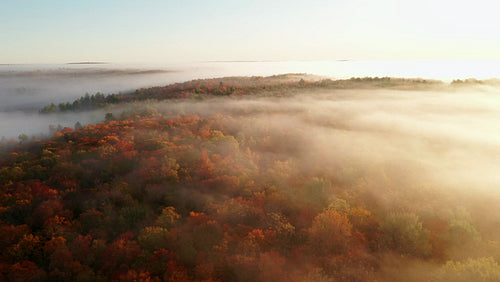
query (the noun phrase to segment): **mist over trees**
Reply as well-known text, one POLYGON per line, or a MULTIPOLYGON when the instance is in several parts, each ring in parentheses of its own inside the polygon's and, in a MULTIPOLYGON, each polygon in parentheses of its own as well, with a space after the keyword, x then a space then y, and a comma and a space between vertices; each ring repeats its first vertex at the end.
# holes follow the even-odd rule
MULTIPOLYGON (((55 129, 50 138, 35 140, 20 135, 18 142, 5 144, 0 156, 0 254, 0 280, 69 281, 121 280, 160 281, 447 281, 458 280, 475 281, 500 279, 500 239, 498 225, 500 214, 495 204, 500 194, 496 189, 500 183, 494 164, 500 155, 498 133, 500 117, 497 93, 487 90, 444 91, 440 82, 381 78, 352 79, 340 81, 303 79, 290 75, 271 78, 233 78, 197 81, 139 90, 128 96, 89 95, 76 100, 102 109, 103 122, 55 129)), ((64 110, 74 112, 73 101, 64 110)), ((95 107, 77 108, 83 113, 95 107)))

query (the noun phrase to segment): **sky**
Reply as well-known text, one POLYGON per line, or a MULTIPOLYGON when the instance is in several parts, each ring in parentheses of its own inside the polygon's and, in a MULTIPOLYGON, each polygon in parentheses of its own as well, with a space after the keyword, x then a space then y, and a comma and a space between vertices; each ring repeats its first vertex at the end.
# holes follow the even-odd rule
POLYGON ((164 1, 100 0, 73 1, 69 0, 0 0, 0 64, 31 63, 61 63, 91 61, 123 63, 182 62, 217 61, 286 60, 398 60, 431 59, 500 59, 500 19, 497 15, 500 5, 499 1, 478 0, 474 1, 428 0, 411 1, 383 0, 376 1, 360 0, 303 1, 293 0, 281 1, 241 0, 168 0, 164 1))

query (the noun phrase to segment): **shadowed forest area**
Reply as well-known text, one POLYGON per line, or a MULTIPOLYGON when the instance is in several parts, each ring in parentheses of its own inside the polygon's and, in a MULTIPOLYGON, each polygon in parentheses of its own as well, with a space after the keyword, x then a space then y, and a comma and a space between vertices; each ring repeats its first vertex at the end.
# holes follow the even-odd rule
POLYGON ((450 84, 432 80, 387 78, 359 78, 332 80, 307 75, 289 74, 270 77, 236 77, 193 81, 138 90, 128 94, 96 94, 59 104, 50 104, 40 109, 40 115, 101 110, 104 122, 64 128, 53 126, 50 138, 36 138, 21 134, 18 140, 3 140, 0 149, 0 259, 0 280, 11 281, 432 281, 500 281, 500 214, 498 206, 500 179, 496 163, 500 156, 500 107, 497 81, 457 80, 450 84))

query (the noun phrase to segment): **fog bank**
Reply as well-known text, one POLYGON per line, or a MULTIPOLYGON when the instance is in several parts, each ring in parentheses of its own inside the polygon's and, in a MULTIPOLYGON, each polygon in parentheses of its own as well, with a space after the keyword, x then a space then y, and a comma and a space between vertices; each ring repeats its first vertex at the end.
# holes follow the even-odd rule
POLYGON ((249 128, 235 128, 234 130, 250 136, 263 128, 269 131, 268 134, 278 134, 282 132, 294 132, 296 135, 288 136, 283 145, 292 144, 292 154, 308 162, 342 164, 350 163, 354 166, 370 164, 371 170, 381 167, 400 174, 398 178, 410 183, 414 180, 422 185, 428 181, 432 183, 439 182, 442 186, 493 192, 500 184, 500 177, 496 171, 496 163, 500 156, 500 92, 480 92, 471 90, 452 92, 373 90, 342 90, 338 91, 299 94, 291 98, 251 99, 237 100, 217 100, 195 103, 162 103, 160 109, 173 113, 207 115, 218 113, 246 114, 249 128))

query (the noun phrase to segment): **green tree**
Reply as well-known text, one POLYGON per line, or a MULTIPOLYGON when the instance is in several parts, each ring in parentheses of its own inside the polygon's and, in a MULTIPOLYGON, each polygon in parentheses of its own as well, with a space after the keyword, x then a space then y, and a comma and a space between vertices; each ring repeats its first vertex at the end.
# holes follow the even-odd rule
POLYGON ((116 120, 113 114, 111 113, 106 113, 105 116, 105 122, 107 122, 111 121, 116 120))
POLYGON ((83 127, 79 121, 77 121, 74 126, 75 130, 78 130, 83 128, 83 127))
POLYGON ((18 139, 20 143, 24 143, 28 141, 29 138, 26 134, 22 133, 24 134, 20 134, 18 137, 18 139))
POLYGON ((381 223, 380 230, 382 234, 381 242, 384 247, 398 252, 402 254, 408 254, 416 256, 426 256, 430 254, 431 250, 431 246, 429 243, 430 231, 424 228, 419 220, 418 216, 412 213, 393 213, 388 215, 385 221, 381 223))

